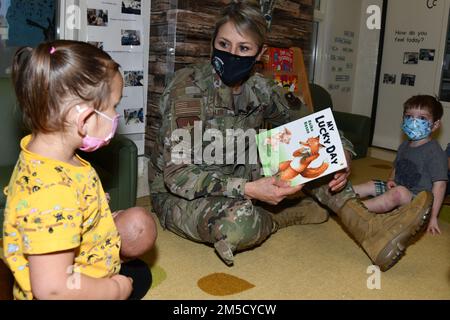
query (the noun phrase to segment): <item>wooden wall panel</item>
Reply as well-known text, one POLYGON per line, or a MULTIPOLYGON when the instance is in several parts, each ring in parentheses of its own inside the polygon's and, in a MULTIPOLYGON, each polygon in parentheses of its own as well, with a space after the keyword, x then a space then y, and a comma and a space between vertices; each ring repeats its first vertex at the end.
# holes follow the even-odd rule
MULTIPOLYGON (((221 9, 230 0, 152 0, 150 36, 149 78, 146 138, 146 154, 151 155, 154 149, 155 136, 161 122, 161 116, 158 109, 159 100, 167 81, 174 72, 188 64, 209 60, 211 45, 211 38, 217 15, 221 9)), ((300 47, 304 54, 306 66, 309 66, 310 48, 314 7, 313 0, 278 0, 274 10, 271 30, 267 42, 268 46, 285 47, 300 47)))

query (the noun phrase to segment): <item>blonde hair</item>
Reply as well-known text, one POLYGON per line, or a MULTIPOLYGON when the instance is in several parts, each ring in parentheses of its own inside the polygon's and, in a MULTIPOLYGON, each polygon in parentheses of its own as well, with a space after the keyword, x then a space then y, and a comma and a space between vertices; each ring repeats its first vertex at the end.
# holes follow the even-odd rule
POLYGON ((262 48, 266 40, 266 36, 268 31, 267 23, 255 1, 248 0, 246 1, 233 1, 223 9, 215 26, 215 29, 213 35, 212 42, 213 44, 221 26, 231 21, 235 25, 237 30, 240 34, 249 33, 260 49, 262 48))

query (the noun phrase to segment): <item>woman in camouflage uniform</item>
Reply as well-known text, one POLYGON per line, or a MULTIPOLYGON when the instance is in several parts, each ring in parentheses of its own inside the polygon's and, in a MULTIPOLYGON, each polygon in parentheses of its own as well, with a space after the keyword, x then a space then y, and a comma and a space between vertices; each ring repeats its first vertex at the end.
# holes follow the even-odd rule
MULTIPOLYGON (((211 63, 190 66, 177 72, 161 97, 160 112, 164 117, 158 140, 159 153, 152 155, 150 172, 156 173, 150 176, 152 203, 163 227, 190 240, 212 244, 225 263, 232 265, 234 258, 232 253, 257 246, 280 228, 296 224, 322 223, 328 219, 328 212, 310 198, 299 198, 283 201, 286 197, 298 193, 304 186, 292 187, 274 178, 261 178, 259 163, 250 161, 251 155, 255 153, 254 134, 267 123, 278 126, 308 114, 306 107, 289 104, 281 88, 259 74, 253 72, 254 63, 262 58, 265 48, 264 43, 267 30, 266 22, 260 11, 254 7, 240 2, 233 2, 226 6, 217 22, 212 42, 213 48, 211 63), (216 150, 209 155, 217 161, 203 159, 207 146, 224 140, 227 135, 238 133, 238 152, 233 139, 220 153, 216 150), (215 132, 214 137, 203 135, 211 129, 215 132), (189 150, 188 156, 180 154, 179 150, 189 150), (242 161, 242 150, 250 156, 242 161)), ((375 215, 362 206, 347 180, 351 170, 347 169, 330 177, 326 183, 322 179, 304 187, 308 192, 338 215, 343 223, 375 264, 386 270, 396 263, 406 248, 408 242, 421 227, 428 216, 431 200, 428 194, 419 195, 411 205, 385 215, 375 215)), ((342 136, 348 161, 353 153, 352 144, 342 136)))

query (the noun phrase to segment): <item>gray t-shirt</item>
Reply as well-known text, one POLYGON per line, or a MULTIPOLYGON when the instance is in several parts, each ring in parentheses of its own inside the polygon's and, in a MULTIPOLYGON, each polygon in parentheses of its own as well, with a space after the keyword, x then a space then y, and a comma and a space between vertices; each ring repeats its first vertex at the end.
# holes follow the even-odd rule
POLYGON ((396 159, 394 163, 395 169, 395 182, 409 189, 412 193, 416 194, 422 191, 426 190, 431 192, 433 183, 437 181, 448 181, 447 173, 448 169, 447 164, 447 156, 437 141, 432 140, 418 147, 410 147, 408 141, 403 142, 400 146, 398 150, 396 159))

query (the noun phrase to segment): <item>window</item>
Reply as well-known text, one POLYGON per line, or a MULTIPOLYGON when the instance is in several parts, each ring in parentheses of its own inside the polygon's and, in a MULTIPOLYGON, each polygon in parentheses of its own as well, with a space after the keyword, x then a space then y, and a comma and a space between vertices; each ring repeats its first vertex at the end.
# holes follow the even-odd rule
POLYGON ((322 23, 324 19, 325 13, 325 9, 327 0, 314 0, 314 13, 313 30, 311 40, 311 46, 310 50, 311 54, 310 59, 309 68, 308 72, 309 82, 314 83, 315 81, 316 66, 318 61, 319 53, 320 49, 322 45, 320 39, 324 37, 320 35, 323 31, 322 29, 322 23))

